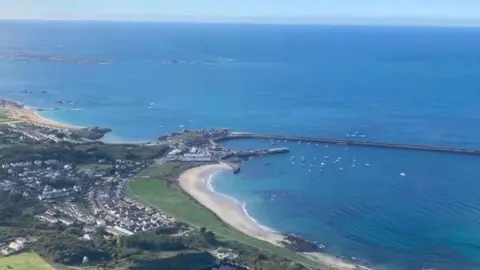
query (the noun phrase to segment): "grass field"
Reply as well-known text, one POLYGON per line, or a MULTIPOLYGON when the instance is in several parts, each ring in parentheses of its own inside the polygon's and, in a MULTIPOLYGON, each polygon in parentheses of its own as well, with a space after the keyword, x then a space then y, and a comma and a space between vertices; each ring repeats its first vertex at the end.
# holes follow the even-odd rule
POLYGON ((182 221, 198 227, 205 227, 214 232, 216 235, 267 251, 311 267, 318 267, 318 264, 296 253, 269 243, 252 238, 227 225, 220 220, 211 212, 196 202, 177 188, 168 187, 165 180, 173 181, 177 181, 179 174, 187 169, 184 165, 168 163, 163 165, 147 169, 131 182, 127 191, 128 196, 142 203, 158 209, 167 213, 182 221))
POLYGON ((16 255, 12 255, 7 257, 0 258, 0 270, 8 269, 15 270, 54 270, 54 268, 39 256, 34 253, 21 253, 16 255))

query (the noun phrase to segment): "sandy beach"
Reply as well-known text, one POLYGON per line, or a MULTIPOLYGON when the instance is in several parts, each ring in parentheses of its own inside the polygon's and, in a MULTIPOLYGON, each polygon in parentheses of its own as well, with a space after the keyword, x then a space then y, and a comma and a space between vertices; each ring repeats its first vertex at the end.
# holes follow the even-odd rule
POLYGON ((186 171, 179 177, 180 186, 201 204, 209 209, 225 222, 238 230, 253 237, 276 244, 283 239, 282 235, 259 226, 245 214, 241 204, 222 194, 210 191, 208 187, 208 180, 211 175, 222 171, 231 170, 230 166, 223 164, 216 164, 197 167, 186 171))
POLYGON ((36 124, 49 126, 62 129, 76 129, 80 127, 59 122, 41 117, 35 111, 27 109, 23 105, 10 101, 2 100, 1 106, 7 111, 11 114, 12 122, 30 122, 36 124))
MULTIPOLYGON (((208 182, 211 175, 222 171, 231 170, 230 166, 223 164, 215 164, 211 165, 206 165, 190 169, 180 175, 179 180, 181 187, 201 204, 213 212, 226 223, 238 230, 252 237, 281 246, 281 241, 285 238, 280 233, 269 230, 256 223, 246 215, 240 203, 225 195, 212 191, 208 187, 208 182)), ((303 254, 313 260, 317 261, 323 265, 327 265, 336 269, 359 269, 358 265, 352 264, 341 260, 335 257, 320 253, 305 253, 303 254)))

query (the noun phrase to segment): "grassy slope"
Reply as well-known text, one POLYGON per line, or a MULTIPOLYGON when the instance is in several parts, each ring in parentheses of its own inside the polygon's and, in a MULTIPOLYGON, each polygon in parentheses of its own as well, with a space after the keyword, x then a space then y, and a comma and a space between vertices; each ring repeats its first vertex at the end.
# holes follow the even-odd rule
POLYGON ((150 168, 141 173, 137 178, 132 181, 127 192, 128 196, 142 203, 166 212, 184 222, 200 227, 205 227, 212 231, 216 234, 225 238, 233 240, 267 251, 303 264, 312 267, 318 267, 318 264, 296 253, 274 245, 247 236, 233 228, 230 227, 217 218, 212 212, 202 206, 178 189, 167 187, 164 180, 176 181, 179 174, 187 168, 181 165, 175 164, 165 164, 160 166, 150 168))
POLYGON ((7 112, 4 108, 0 107, 0 123, 5 122, 11 121, 12 120, 8 111, 7 112))
POLYGON ((8 269, 8 266, 11 266, 11 269, 18 270, 54 270, 54 268, 39 256, 34 253, 21 253, 16 255, 12 255, 7 257, 0 258, 0 269, 8 269))

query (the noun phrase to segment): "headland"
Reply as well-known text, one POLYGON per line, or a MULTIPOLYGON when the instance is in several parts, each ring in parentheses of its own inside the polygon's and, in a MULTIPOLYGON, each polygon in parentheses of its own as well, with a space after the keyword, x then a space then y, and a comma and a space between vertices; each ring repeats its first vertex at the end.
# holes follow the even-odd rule
POLYGON ((12 124, 16 125, 23 124, 30 125, 49 130, 49 133, 58 135, 62 139, 73 141, 84 140, 98 140, 104 137, 105 134, 111 132, 111 129, 107 128, 94 127, 90 128, 77 126, 56 121, 42 117, 34 110, 28 108, 23 104, 16 102, 3 99, 0 99, 0 106, 4 111, 6 116, 5 120, 0 123, 5 124, 12 124))
POLYGON ((12 122, 28 122, 41 125, 49 126, 61 129, 77 129, 81 128, 81 127, 63 123, 42 117, 33 110, 28 109, 25 105, 12 101, 0 99, 0 106, 6 110, 10 115, 12 122))

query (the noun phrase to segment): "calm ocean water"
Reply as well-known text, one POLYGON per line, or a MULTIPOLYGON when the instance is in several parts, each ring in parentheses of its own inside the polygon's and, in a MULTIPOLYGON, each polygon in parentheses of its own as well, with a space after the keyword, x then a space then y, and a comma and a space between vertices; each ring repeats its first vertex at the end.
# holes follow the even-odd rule
MULTIPOLYGON (((228 127, 234 130, 342 138, 357 131, 371 140, 480 148, 480 107, 478 103, 480 80, 480 28, 358 27, 121 23, 51 22, 4 22, 0 24, 0 96, 36 107, 60 109, 43 113, 47 117, 78 125, 111 127, 114 131, 109 140, 141 141, 154 139, 158 135, 184 128, 228 127), (111 65, 99 65, 12 58, 13 53, 34 56, 59 56, 113 61, 111 65), (73 100, 75 105, 56 104, 57 100, 73 100), (31 94, 21 93, 25 89, 35 91, 31 94)), ((258 159, 245 163, 239 175, 222 174, 214 183, 218 190, 246 202, 248 210, 258 221, 277 230, 295 233, 323 243, 331 253, 360 259, 392 269, 480 269, 480 170, 477 157, 447 154, 364 148, 300 144, 279 142, 293 149, 290 154, 258 159)), ((271 142, 252 141, 229 142, 235 148, 271 147, 271 142)))

